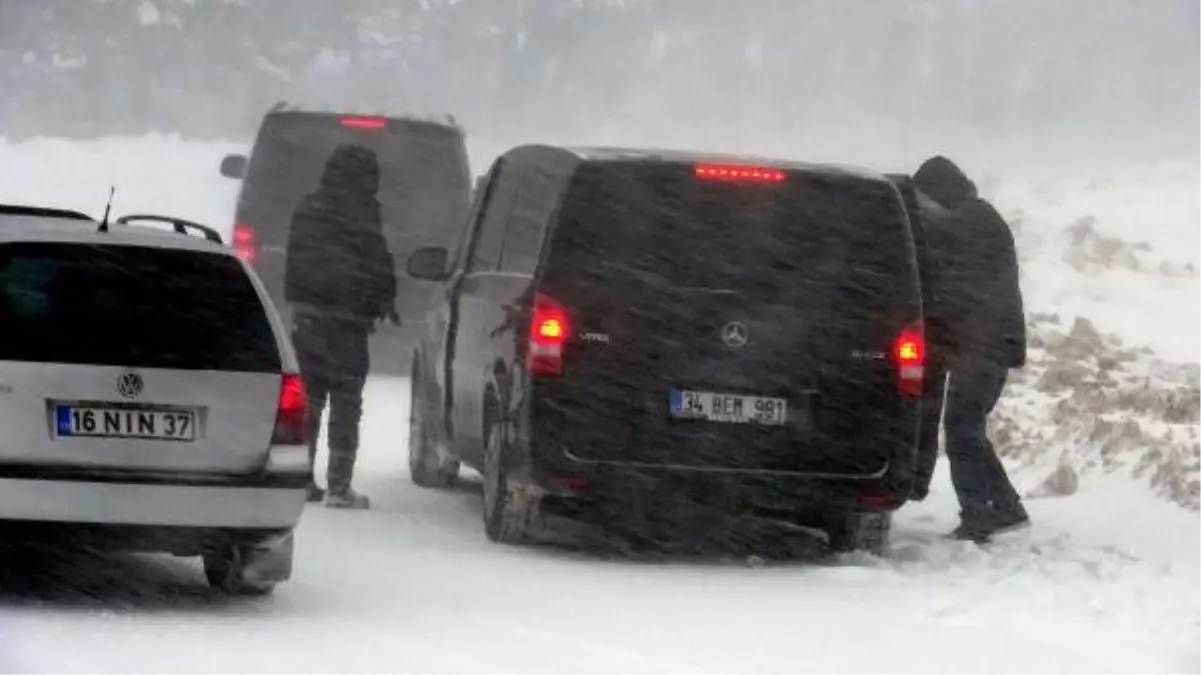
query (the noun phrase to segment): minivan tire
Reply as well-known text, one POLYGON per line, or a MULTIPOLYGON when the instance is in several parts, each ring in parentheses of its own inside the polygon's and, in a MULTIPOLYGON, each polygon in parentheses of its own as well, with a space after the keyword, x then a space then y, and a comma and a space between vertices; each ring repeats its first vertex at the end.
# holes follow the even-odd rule
POLYGON ((521 544, 527 540, 532 517, 530 508, 525 496, 509 482, 504 460, 507 448, 505 422, 499 421, 491 424, 487 432, 483 465, 484 521, 486 535, 491 541, 508 544, 521 544))
POLYGON ((442 461, 434 450, 429 440, 421 396, 421 387, 416 357, 411 375, 410 410, 410 418, 408 446, 409 471, 412 482, 419 487, 432 488, 449 488, 455 483, 460 471, 460 464, 456 461, 442 461))
POLYGON ((214 588, 231 595, 254 596, 265 596, 273 591, 281 577, 285 578, 290 574, 293 549, 293 540, 290 534, 275 550, 263 551, 251 544, 229 542, 202 553, 203 568, 208 583, 214 588))
POLYGON ((827 530, 830 548, 834 553, 866 552, 876 555, 886 555, 893 514, 885 510, 884 512, 853 512, 841 514, 832 518, 827 530))

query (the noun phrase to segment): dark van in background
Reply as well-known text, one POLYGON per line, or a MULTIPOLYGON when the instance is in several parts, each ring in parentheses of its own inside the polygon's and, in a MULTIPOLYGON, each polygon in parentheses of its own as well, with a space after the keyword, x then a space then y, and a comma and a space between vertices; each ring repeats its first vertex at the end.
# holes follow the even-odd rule
POLYGON ((885 176, 858 170, 776 161, 648 151, 527 146, 509 151, 495 163, 477 199, 465 238, 451 250, 422 249, 408 263, 410 275, 445 282, 444 301, 427 317, 413 363, 410 468, 414 481, 427 487, 451 483, 461 462, 483 472, 486 533, 497 541, 521 541, 540 515, 566 516, 646 535, 659 508, 684 502, 738 514, 759 513, 825 529, 834 548, 881 548, 893 513, 911 494, 917 451, 925 344, 915 242, 900 191, 885 176))
MULTIPOLYGON (((240 256, 251 262, 287 321, 288 306, 283 297, 284 263, 292 215, 303 198, 317 187, 327 158, 340 143, 356 143, 375 150, 382 168, 378 197, 382 207, 384 233, 396 263, 398 276, 396 309, 404 323, 419 322, 437 285, 404 276, 404 263, 414 250, 426 246, 451 246, 459 237, 470 205, 472 182, 463 130, 453 122, 286 109, 281 103, 264 116, 250 156, 228 155, 220 164, 223 176, 244 180, 237 203, 232 241, 240 256)), ((380 325, 371 342, 372 372, 407 374, 409 349, 405 345, 406 328, 380 325)))

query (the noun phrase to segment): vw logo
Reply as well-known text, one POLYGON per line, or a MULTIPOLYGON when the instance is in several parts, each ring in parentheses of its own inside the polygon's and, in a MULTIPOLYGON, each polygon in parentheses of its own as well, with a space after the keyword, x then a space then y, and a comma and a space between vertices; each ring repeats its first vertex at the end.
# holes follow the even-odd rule
POLYGON ((740 348, 746 345, 749 339, 749 331, 747 327, 744 323, 737 321, 733 321, 726 324, 721 331, 721 336, 722 340, 728 347, 735 348, 740 348))
POLYGON ((142 391, 144 387, 144 383, 143 379, 139 374, 132 372, 125 372, 119 378, 117 384, 117 389, 120 394, 127 398, 133 398, 138 396, 142 391))

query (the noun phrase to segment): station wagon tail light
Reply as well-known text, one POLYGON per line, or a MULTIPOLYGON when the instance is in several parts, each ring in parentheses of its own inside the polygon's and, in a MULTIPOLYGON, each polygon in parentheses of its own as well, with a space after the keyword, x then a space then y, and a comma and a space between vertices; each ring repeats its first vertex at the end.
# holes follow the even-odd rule
POLYGON ((256 248, 256 234, 253 227, 245 223, 237 223, 235 226, 232 239, 233 246, 237 255, 244 260, 248 262, 254 262, 257 253, 256 248))
POLYGON ((541 293, 535 293, 534 303, 531 321, 527 359, 528 370, 534 375, 561 375, 563 371, 563 353, 565 344, 570 333, 570 319, 566 310, 560 303, 541 293))
POLYGON ((766 167, 727 165, 699 164, 694 167, 695 175, 699 178, 707 180, 746 181, 765 182, 782 182, 785 178, 784 172, 778 169, 766 167))
POLYGON ((345 127, 360 129, 384 129, 387 121, 383 118, 373 117, 346 116, 340 118, 340 124, 345 127))
POLYGON ((306 395, 301 375, 284 373, 282 377, 277 410, 276 422, 272 441, 272 445, 304 445, 308 443, 307 433, 308 429, 307 420, 308 408, 306 395))
POLYGON ((904 328, 898 336, 894 345, 892 356, 897 368, 897 389, 902 394, 913 398, 922 394, 924 375, 924 365, 926 353, 923 324, 919 321, 904 328))

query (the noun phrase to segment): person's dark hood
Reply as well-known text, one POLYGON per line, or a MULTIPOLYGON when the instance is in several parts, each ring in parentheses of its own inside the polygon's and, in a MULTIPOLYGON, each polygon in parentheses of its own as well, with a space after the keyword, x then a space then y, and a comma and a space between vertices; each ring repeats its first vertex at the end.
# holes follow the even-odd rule
POLYGON ((351 144, 344 144, 337 147, 326 162, 321 181, 321 190, 329 192, 374 196, 378 191, 380 179, 380 169, 377 157, 373 151, 362 146, 351 144))
POLYGON ((958 166, 944 156, 935 156, 925 161, 913 176, 913 183, 916 188, 945 208, 952 210, 956 209, 964 202, 977 196, 976 187, 958 166))

